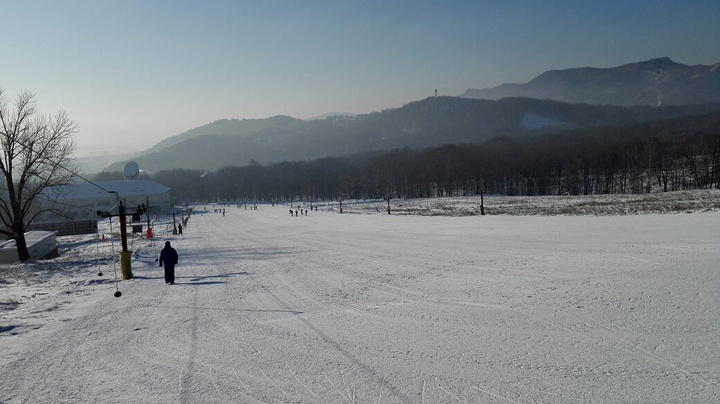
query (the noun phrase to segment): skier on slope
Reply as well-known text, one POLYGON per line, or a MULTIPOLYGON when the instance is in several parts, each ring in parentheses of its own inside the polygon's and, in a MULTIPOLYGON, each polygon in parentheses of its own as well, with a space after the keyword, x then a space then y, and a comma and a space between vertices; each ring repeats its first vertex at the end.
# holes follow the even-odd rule
POLYGON ((175 249, 171 247, 170 242, 166 240, 165 247, 161 250, 160 259, 159 257, 160 267, 163 267, 164 263, 164 275, 166 284, 174 284, 175 275, 174 268, 178 261, 178 255, 175 249))

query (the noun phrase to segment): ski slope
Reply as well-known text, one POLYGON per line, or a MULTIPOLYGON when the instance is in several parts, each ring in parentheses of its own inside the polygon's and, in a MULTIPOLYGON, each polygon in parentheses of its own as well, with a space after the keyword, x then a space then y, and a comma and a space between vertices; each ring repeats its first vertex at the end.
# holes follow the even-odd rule
POLYGON ((619 216, 514 216, 434 217, 312 212, 307 216, 289 217, 287 206, 259 206, 257 211, 226 206, 226 215, 208 213, 192 215, 182 236, 159 234, 155 241, 133 240, 135 279, 120 282, 121 298, 113 298, 111 242, 97 244, 87 238, 59 239, 71 245, 57 264, 38 264, 38 270, 47 275, 50 265, 64 265, 63 274, 52 274, 37 282, 10 280, 0 284, 3 306, 0 317, 0 403, 579 403, 583 402, 626 403, 720 402, 720 213, 619 216), (176 285, 166 285, 154 260, 165 239, 179 251, 176 285))

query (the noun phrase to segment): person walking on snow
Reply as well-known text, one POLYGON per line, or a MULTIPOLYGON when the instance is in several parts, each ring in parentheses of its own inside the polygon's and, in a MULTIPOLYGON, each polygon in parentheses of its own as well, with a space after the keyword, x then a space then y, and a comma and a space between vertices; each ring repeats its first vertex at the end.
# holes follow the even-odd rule
POLYGON ((166 240, 165 247, 161 250, 160 259, 159 257, 160 267, 164 267, 164 275, 166 284, 174 284, 175 276, 174 268, 178 261, 178 255, 175 249, 171 247, 170 242, 166 240))

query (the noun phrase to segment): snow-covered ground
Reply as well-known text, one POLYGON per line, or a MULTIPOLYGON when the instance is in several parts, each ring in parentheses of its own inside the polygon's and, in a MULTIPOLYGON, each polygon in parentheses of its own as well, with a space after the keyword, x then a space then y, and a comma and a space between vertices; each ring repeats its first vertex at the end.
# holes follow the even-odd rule
MULTIPOLYGON (((113 270, 120 244, 85 236, 61 237, 61 258, 0 267, 0 403, 108 402, 113 403, 538 403, 631 403, 720 402, 720 217, 716 191, 678 195, 699 208, 634 210, 695 213, 611 215, 617 208, 585 215, 564 215, 559 207, 536 210, 555 216, 522 216, 540 206, 571 202, 575 198, 486 199, 488 214, 506 200, 515 215, 457 216, 383 215, 381 200, 373 208, 352 210, 372 203, 344 204, 344 209, 372 214, 337 214, 337 205, 325 205, 306 216, 289 217, 288 206, 259 205, 257 211, 226 206, 226 213, 193 214, 183 236, 171 236, 161 224, 154 240, 132 240, 134 279, 118 283, 123 296, 114 298, 113 270), (164 240, 170 240, 180 255, 176 285, 166 285, 155 260, 164 240)), ((449 200, 415 201, 415 211, 423 210, 449 200)))
MULTIPOLYGON (((686 213, 720 211, 720 190, 696 190, 663 193, 610 195, 567 196, 550 196, 532 197, 484 195, 485 213, 489 215, 618 215, 660 213, 686 213)), ((480 196, 455 197, 390 201, 391 214, 459 216, 480 215, 480 196)), ((387 200, 343 201, 343 212, 352 213, 387 213, 387 200)), ((339 211, 340 202, 321 203, 321 207, 339 211)))

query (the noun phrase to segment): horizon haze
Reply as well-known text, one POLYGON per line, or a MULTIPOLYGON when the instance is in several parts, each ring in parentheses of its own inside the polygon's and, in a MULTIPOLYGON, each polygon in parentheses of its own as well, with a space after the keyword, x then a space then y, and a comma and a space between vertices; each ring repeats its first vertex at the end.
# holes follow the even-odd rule
POLYGON ((220 119, 254 119, 282 115, 305 119, 337 111, 359 114, 397 107, 435 94, 457 96, 471 88, 491 88, 506 83, 524 83, 547 70, 586 67, 606 68, 664 56, 685 65, 710 65, 720 62, 720 29, 717 24, 720 6, 717 1, 633 1, 586 4, 562 1, 548 5, 527 1, 501 2, 386 2, 372 1, 357 3, 272 1, 261 3, 228 1, 192 2, 106 2, 80 1, 57 3, 40 1, 2 2, 6 20, 2 27, 4 56, 0 62, 0 84, 11 103, 23 89, 35 93, 38 109, 47 114, 63 108, 79 125, 77 156, 143 151, 164 139, 220 119))

